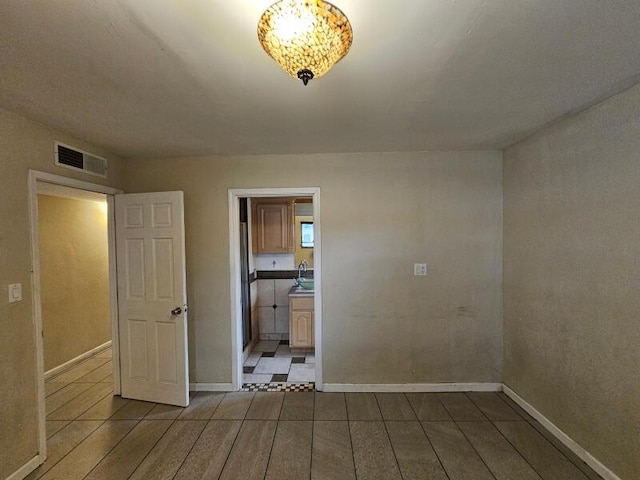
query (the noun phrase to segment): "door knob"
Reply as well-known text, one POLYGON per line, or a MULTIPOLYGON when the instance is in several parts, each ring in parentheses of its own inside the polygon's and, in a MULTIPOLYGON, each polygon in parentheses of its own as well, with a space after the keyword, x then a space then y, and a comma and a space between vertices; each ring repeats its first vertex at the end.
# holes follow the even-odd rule
POLYGON ((171 315, 176 316, 181 314, 182 313, 182 309, 181 307, 177 307, 172 310, 171 311, 171 315))

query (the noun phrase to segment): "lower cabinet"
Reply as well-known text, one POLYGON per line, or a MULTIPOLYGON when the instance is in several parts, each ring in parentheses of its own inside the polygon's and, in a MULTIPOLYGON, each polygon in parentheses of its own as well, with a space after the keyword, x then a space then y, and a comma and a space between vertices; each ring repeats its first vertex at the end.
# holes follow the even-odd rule
POLYGON ((313 297, 291 297, 290 298, 290 348, 314 348, 314 312, 313 297))

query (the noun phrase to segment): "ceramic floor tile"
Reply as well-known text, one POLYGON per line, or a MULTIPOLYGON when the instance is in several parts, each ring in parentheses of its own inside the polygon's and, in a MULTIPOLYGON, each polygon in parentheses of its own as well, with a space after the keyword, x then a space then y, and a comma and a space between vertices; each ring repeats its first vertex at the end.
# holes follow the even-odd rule
POLYGON ((247 420, 276 420, 280 417, 280 412, 284 398, 284 392, 257 392, 255 395, 245 418, 247 420))
POLYGON ((102 399, 107 396, 112 396, 113 388, 112 384, 99 383, 94 384, 76 384, 79 385, 90 385, 90 388, 86 390, 64 405, 47 416, 48 420, 71 420, 83 413, 102 399))
POLYGON ((80 382, 86 382, 90 383, 95 382, 100 382, 107 378, 111 378, 113 374, 112 362, 108 360, 108 362, 99 367, 75 381, 80 382))
POLYGON ((69 383, 67 382, 58 382, 48 381, 46 382, 45 383, 45 395, 47 398, 54 393, 69 385, 69 383))
POLYGON ((230 392, 225 395, 218 407, 211 418, 221 420, 243 420, 249 408, 255 394, 254 392, 230 392))
POLYGON ((382 416, 377 401, 376 397, 374 393, 346 393, 345 395, 347 407, 348 418, 351 422, 355 420, 362 421, 382 421, 382 416))
POLYGON ((314 420, 347 420, 347 414, 345 397, 345 393, 334 393, 316 392, 315 395, 314 416, 314 420))
POLYGON ((145 420, 173 420, 177 418, 182 414, 185 409, 184 407, 162 404, 158 404, 153 407, 145 417, 145 420))
POLYGON ((276 350, 275 355, 276 358, 281 357, 286 357, 290 358, 294 356, 293 355, 289 346, 287 345, 279 345, 276 350))
POLYGON ((100 426, 104 422, 98 421, 89 421, 85 422, 75 421, 68 425, 47 441, 47 460, 26 478, 31 480, 40 478, 74 448, 79 444, 100 426))
POLYGON ((222 472, 219 480, 264 480, 275 433, 277 421, 252 420, 243 422, 242 426, 222 472))
POLYGON ((262 352, 252 352, 244 363, 244 366, 251 367, 255 367, 260 359, 262 355, 262 352))
POLYGON ((521 416, 506 403, 494 392, 469 392, 465 394, 482 412, 489 420, 493 421, 524 420, 521 416))
POLYGON ((423 422, 422 424, 425 431, 447 474, 451 480, 495 480, 493 476, 487 468, 482 460, 454 422, 423 422))
POLYGON ((86 480, 99 480, 128 479, 142 461, 149 453, 171 425, 171 420, 141 420, 114 449, 110 451, 104 459, 86 476, 86 480))
POLYGON ((278 340, 262 340, 257 343, 253 349, 253 352, 276 352, 278 345, 279 347, 280 341, 278 340))
POLYGON ((498 429, 544 480, 588 480, 585 475, 531 425, 525 421, 494 422, 498 429))
POLYGON ((311 480, 356 480, 348 421, 314 421, 313 433, 311 475, 311 480))
POLYGON ((130 401, 119 396, 108 395, 101 400, 78 417, 79 420, 106 420, 113 416, 117 411, 125 406, 130 401))
POLYGON ((289 421, 278 423, 266 475, 266 480, 292 480, 309 479, 311 472, 312 435, 313 425, 312 421, 289 421))
POLYGON ((253 373, 251 374, 243 374, 243 383, 270 383, 273 376, 273 374, 257 374, 253 373))
POLYGON ((132 420, 144 418, 148 412, 152 410, 156 404, 154 403, 135 400, 131 400, 116 412, 111 418, 111 420, 132 420))
POLYGON ((46 420, 46 434, 47 438, 51 437, 71 422, 72 421, 66 420, 57 421, 55 420, 46 420))
POLYGON ((180 468, 174 480, 214 480, 218 479, 243 422, 239 420, 211 420, 198 439, 180 468))
POLYGON ((50 379, 57 382, 74 382, 103 365, 112 361, 108 358, 91 357, 78 365, 50 379))
POLYGON ((435 393, 407 393, 406 395, 416 415, 420 421, 450 421, 451 417, 450 416, 435 393))
POLYGON ((280 420, 284 421, 297 420, 313 420, 314 416, 314 392, 287 392, 285 395, 280 415, 280 420))
POLYGON ((498 430, 491 422, 458 422, 459 427, 493 474, 497 480, 508 480, 514 478, 521 480, 541 480, 541 478, 498 430))
POLYGON ((536 421, 517 404, 503 392, 497 392, 496 395, 503 401, 512 409, 518 413, 524 420, 531 421, 536 421))
POLYGON ((261 358, 254 370, 254 374, 288 374, 291 366, 291 358, 277 358, 261 358))
POLYGON ((313 353, 309 353, 305 355, 305 363, 311 364, 315 364, 315 354, 313 353))
POLYGON ((206 425, 206 421, 180 421, 174 422, 135 471, 129 480, 172 480, 206 425))
POLYGON ((435 480, 447 480, 447 476, 436 454, 426 436, 419 422, 415 421, 387 421, 385 424, 401 473, 404 480, 420 480, 424 479, 435 480))
POLYGON ((602 477, 597 474, 581 459, 552 434, 547 430, 538 422, 532 418, 530 425, 535 429, 553 445, 569 460, 576 466, 591 480, 602 480, 602 477))
POLYGON ((191 400, 189 406, 183 410, 179 417, 180 420, 209 420, 224 397, 224 393, 214 392, 198 392, 191 400))
POLYGON ((57 410, 83 392, 92 387, 92 384, 81 384, 77 383, 75 384, 71 383, 66 385, 65 387, 57 391, 46 398, 46 414, 48 415, 57 410))
POLYGON ((315 382, 315 365, 305 364, 291 364, 289 372, 288 381, 290 383, 300 383, 315 382))
POLYGON ((487 419, 482 413, 464 393, 460 392, 456 392, 454 393, 438 393, 438 397, 454 421, 486 421, 487 419))
POLYGON ((404 393, 375 393, 384 421, 413 421, 417 420, 416 416, 411 406, 404 393))
POLYGON ((352 442, 353 454, 357 477, 373 480, 401 480, 401 475, 384 423, 380 421, 349 421, 352 442))
POLYGON ((96 430, 79 445, 68 454, 41 478, 44 480, 82 480, 122 439, 126 435, 133 429, 137 422, 135 421, 107 421, 96 430))

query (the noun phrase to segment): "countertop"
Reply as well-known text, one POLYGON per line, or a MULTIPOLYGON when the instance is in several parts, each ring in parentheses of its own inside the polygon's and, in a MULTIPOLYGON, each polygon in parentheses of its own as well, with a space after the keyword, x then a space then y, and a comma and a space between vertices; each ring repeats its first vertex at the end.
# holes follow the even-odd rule
POLYGON ((295 285, 290 288, 288 296, 303 297, 313 297, 314 295, 314 291, 312 290, 306 290, 301 287, 295 285))

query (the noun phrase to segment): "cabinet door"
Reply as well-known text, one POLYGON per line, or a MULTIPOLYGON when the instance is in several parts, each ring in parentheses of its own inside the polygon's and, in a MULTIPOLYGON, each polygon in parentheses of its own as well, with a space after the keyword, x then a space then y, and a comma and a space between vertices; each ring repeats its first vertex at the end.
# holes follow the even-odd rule
POLYGON ((258 254, 267 253, 289 253, 290 249, 290 228, 289 213, 290 209, 286 203, 275 204, 265 203, 261 203, 256 206, 257 240, 256 250, 258 254))
POLYGON ((293 312, 292 310, 291 317, 290 346, 298 348, 301 347, 314 347, 314 332, 313 311, 298 310, 293 312))

